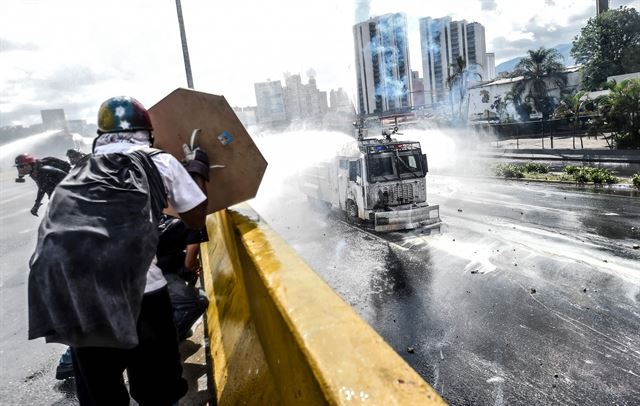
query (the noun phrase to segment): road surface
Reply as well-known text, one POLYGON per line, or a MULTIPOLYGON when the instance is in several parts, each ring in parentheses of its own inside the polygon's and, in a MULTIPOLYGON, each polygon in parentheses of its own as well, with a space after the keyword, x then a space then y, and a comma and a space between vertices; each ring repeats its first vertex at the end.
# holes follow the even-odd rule
POLYGON ((611 189, 445 176, 429 176, 429 202, 440 204, 443 225, 439 233, 404 232, 374 234, 347 226, 336 214, 314 211, 300 197, 288 196, 286 205, 264 201, 254 203, 259 212, 300 254, 382 337, 452 405, 487 404, 640 405, 640 250, 632 248, 640 241, 640 199, 638 193, 616 188, 611 189))
MULTIPOLYGON (((401 232, 377 235, 348 226, 334 214, 314 211, 292 188, 273 189, 265 198, 252 203, 259 212, 346 301, 388 341, 393 348, 452 404, 612 404, 629 405, 640 404, 640 251, 632 248, 640 239, 640 197, 620 189, 596 189, 523 182, 429 175, 429 201, 440 204, 444 224, 439 233, 401 232)), ((12 172, 0 175, 0 229, 0 271, 1 378, 0 397, 3 404, 76 404, 72 386, 54 380, 54 369, 64 346, 26 340, 26 295, 27 261, 35 245, 35 235, 39 219, 28 214, 36 192, 32 181, 14 184, 12 172)))

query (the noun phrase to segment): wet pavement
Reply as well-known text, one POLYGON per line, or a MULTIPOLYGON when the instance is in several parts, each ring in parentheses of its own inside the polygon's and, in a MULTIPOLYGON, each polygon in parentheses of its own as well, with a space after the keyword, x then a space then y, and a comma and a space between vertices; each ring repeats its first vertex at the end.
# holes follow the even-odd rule
MULTIPOLYGON (((488 180, 478 177, 428 176, 429 200, 440 205, 443 227, 430 235, 416 231, 376 234, 346 225, 335 213, 317 212, 292 188, 265 183, 271 193, 251 204, 349 304, 387 340, 393 348, 452 404, 601 404, 640 405, 640 250, 632 248, 640 242, 640 194, 629 189, 581 187, 518 181, 488 180)), ((55 381, 55 367, 65 347, 26 339, 26 297, 27 261, 35 245, 35 235, 40 219, 28 214, 36 192, 33 182, 13 183, 14 173, 0 174, 0 260, 0 327, 0 398, 3 404, 76 405, 72 382, 55 381)), ((200 404, 204 395, 200 342, 183 349, 194 393, 191 404, 200 404)))
POLYGON ((35 183, 30 179, 23 183, 14 183, 15 171, 0 174, 0 198, 2 210, 0 212, 0 290, 0 398, 3 404, 18 405, 43 405, 47 404, 64 405, 76 404, 73 385, 55 380, 55 371, 59 358, 65 350, 64 346, 55 344, 45 345, 44 340, 27 341, 27 330, 26 283, 28 275, 28 260, 35 246, 37 228, 40 220, 29 213, 36 195, 35 183))
POLYGON ((310 210, 305 201, 291 197, 285 207, 259 201, 255 206, 264 217, 300 254, 382 337, 452 405, 487 404, 640 405, 640 281, 640 250, 632 248, 640 241, 640 196, 629 189, 581 187, 445 176, 429 176, 429 201, 440 204, 443 227, 429 236, 417 231, 376 234, 346 226, 337 214, 310 210))
MULTIPOLYGON (((0 173, 0 277, 0 405, 54 405, 59 406, 78 405, 73 379, 62 381, 55 380, 55 370, 59 359, 66 347, 58 344, 46 344, 43 339, 27 340, 27 293, 28 261, 35 247, 37 228, 41 219, 33 216, 29 212, 36 195, 36 186, 30 178, 24 183, 14 183, 15 171, 0 173)), ((194 335, 180 345, 184 366, 183 376, 189 383, 189 393, 181 400, 180 405, 205 405, 211 393, 207 390, 206 367, 203 348, 204 344, 202 322, 194 327, 194 335)), ((44 214, 44 206, 39 213, 44 214)), ((131 405, 138 404, 132 400, 131 405)))

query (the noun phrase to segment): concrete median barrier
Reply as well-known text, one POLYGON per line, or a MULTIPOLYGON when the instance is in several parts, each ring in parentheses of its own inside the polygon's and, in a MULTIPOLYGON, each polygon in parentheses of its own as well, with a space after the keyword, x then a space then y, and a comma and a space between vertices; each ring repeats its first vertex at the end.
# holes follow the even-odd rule
POLYGON ((252 404, 316 405, 323 404, 434 405, 445 404, 438 394, 364 321, 312 270, 294 252, 249 206, 244 204, 209 215, 207 222, 210 241, 202 247, 205 287, 210 299, 207 320, 216 397, 219 405, 252 404))

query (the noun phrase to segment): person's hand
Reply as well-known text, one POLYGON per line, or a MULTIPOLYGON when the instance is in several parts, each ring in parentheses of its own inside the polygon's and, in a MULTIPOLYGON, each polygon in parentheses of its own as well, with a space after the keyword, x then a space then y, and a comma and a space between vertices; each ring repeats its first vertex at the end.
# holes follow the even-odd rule
POLYGON ((31 214, 37 217, 38 217, 38 210, 40 205, 34 205, 30 211, 31 214))
POLYGON ((183 149, 185 156, 182 162, 188 172, 195 178, 195 174, 201 177, 206 181, 209 181, 209 159, 205 151, 198 147, 192 148, 185 144, 183 144, 183 149))

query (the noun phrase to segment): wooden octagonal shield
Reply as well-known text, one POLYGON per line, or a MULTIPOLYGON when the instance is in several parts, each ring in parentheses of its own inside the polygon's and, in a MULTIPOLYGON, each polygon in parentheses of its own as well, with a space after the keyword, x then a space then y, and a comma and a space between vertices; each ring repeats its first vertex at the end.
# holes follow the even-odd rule
POLYGON ((208 214, 255 197, 267 166, 267 163, 250 136, 224 97, 183 88, 178 88, 149 109, 150 116, 154 130, 155 146, 168 152, 181 161, 184 157, 183 144, 190 144, 194 130, 198 130, 193 144, 206 151, 210 161, 208 192, 208 214))

